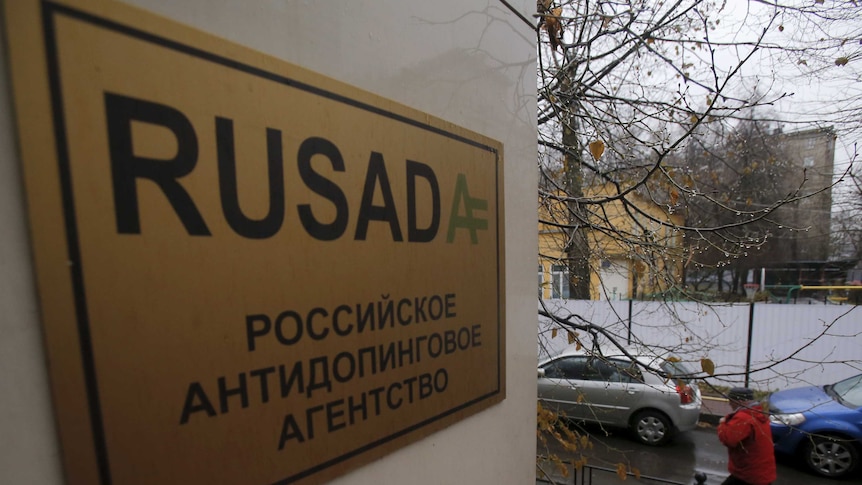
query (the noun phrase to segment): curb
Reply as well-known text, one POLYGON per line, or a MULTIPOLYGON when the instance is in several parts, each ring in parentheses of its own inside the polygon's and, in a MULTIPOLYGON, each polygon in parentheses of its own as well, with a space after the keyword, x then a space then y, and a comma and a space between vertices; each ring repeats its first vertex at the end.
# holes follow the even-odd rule
POLYGON ((718 425, 720 420, 723 416, 712 414, 701 413, 699 419, 699 423, 702 423, 714 426, 718 425))
POLYGON ((724 407, 726 407, 728 400, 724 398, 708 396, 701 396, 704 403, 699 419, 700 422, 715 426, 719 425, 719 421, 725 414, 718 414, 715 412, 724 407), (708 401, 716 404, 708 405, 705 403, 708 401))

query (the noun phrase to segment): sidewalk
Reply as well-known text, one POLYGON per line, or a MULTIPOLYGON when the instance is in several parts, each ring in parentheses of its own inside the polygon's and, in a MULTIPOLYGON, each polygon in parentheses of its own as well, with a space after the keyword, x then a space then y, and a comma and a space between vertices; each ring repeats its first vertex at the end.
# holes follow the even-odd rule
POLYGON ((731 408, 727 400, 728 399, 709 396, 702 396, 702 405, 700 419, 701 422, 713 425, 717 425, 720 419, 731 411, 731 408))

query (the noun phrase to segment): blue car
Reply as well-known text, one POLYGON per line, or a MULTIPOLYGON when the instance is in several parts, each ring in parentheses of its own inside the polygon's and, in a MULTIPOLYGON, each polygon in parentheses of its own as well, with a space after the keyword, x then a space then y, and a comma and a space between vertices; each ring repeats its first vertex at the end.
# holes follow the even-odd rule
POLYGON ((859 465, 862 439, 862 374, 829 385, 806 387, 775 392, 769 398, 770 425, 776 452, 801 457, 812 471, 824 477, 835 478, 845 477, 853 473, 859 465))

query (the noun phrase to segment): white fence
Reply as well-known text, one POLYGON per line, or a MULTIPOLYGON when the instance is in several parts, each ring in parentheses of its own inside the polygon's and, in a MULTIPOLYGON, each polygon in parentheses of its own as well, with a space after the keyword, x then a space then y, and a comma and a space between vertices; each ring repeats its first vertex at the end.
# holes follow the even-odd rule
MULTIPOLYGON (((603 327, 616 341, 633 347, 642 346, 670 350, 697 370, 701 370, 700 359, 707 358, 715 362, 715 376, 708 380, 717 385, 743 385, 747 366, 750 387, 766 391, 812 384, 821 386, 862 372, 862 306, 828 305, 770 304, 764 303, 707 305, 690 302, 544 300, 539 303, 539 310, 545 310, 559 318, 571 318, 573 323, 587 322, 603 327)), ((555 354, 568 345, 567 333, 547 318, 539 317, 539 360, 555 354)), ((578 332, 585 345, 590 342, 584 332, 578 332)), ((607 339, 600 339, 600 345, 607 346, 607 339)))

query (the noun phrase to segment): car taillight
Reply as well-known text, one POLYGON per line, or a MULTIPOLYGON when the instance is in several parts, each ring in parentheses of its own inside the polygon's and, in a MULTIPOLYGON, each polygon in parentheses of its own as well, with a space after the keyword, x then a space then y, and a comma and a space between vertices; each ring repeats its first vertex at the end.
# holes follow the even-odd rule
POLYGON ((681 404, 688 404, 694 402, 695 398, 694 392, 690 385, 679 385, 679 383, 676 387, 676 391, 680 396, 680 400, 681 404))

